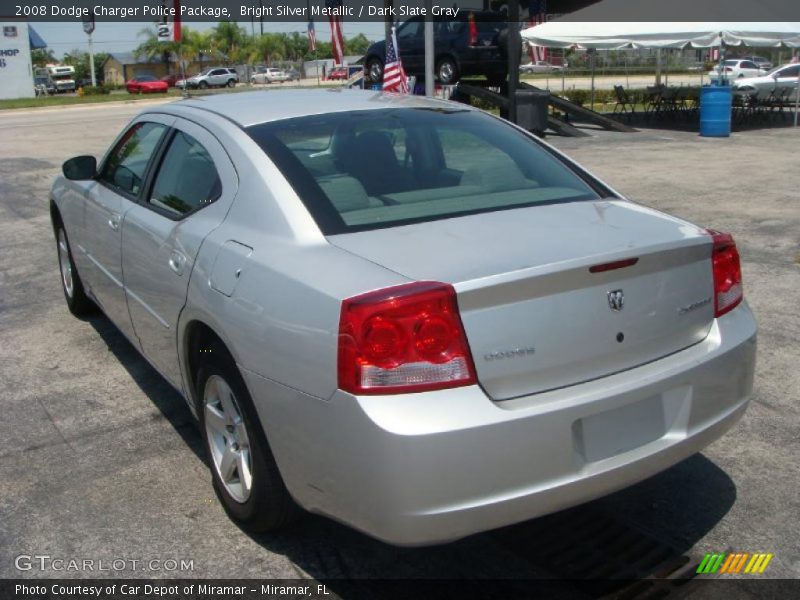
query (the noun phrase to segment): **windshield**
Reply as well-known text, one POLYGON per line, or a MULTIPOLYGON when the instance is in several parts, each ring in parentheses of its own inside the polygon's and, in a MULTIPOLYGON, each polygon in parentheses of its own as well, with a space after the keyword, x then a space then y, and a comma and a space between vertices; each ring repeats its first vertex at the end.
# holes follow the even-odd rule
POLYGON ((351 232, 540 204, 598 199, 601 195, 587 183, 588 179, 570 169, 550 151, 504 122, 481 112, 457 109, 441 110, 404 108, 346 112, 302 117, 252 126, 246 129, 290 182, 324 234, 351 232))

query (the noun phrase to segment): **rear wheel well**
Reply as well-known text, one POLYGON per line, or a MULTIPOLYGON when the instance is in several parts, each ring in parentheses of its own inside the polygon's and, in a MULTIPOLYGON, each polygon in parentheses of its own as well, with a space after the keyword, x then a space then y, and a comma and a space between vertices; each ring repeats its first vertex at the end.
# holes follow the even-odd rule
POLYGON ((235 368, 236 363, 227 347, 218 334, 210 327, 201 321, 192 321, 187 326, 184 338, 186 342, 185 347, 188 376, 188 383, 195 408, 199 411, 201 406, 200 390, 195 389, 198 371, 203 364, 212 360, 216 354, 216 359, 230 361, 235 368))

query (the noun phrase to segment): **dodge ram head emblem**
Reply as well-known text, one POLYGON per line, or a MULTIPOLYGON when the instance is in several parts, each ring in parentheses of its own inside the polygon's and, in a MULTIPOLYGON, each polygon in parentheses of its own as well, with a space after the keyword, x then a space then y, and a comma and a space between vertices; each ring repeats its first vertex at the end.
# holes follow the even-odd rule
POLYGON ((614 311, 621 311, 624 305, 624 296, 623 292, 620 288, 619 290, 614 290, 607 293, 609 307, 614 311))

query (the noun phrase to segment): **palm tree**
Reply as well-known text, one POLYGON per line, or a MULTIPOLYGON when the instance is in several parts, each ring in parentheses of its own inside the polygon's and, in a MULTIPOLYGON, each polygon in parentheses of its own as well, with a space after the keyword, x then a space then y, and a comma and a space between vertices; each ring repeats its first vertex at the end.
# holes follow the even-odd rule
POLYGON ((147 27, 139 31, 138 36, 145 36, 146 40, 137 47, 133 52, 137 59, 146 58, 151 61, 157 59, 162 61, 168 69, 170 61, 172 55, 177 54, 178 46, 177 42, 163 42, 159 41, 155 29, 151 27, 147 27))
POLYGON ((180 47, 180 51, 181 59, 189 63, 197 59, 199 63, 200 70, 203 71, 203 59, 217 57, 218 53, 212 32, 201 32, 184 27, 182 33, 182 41, 180 47))
POLYGON ((247 37, 243 28, 234 22, 228 21, 221 21, 213 30, 212 37, 216 48, 225 58, 228 63, 240 61, 243 57, 243 50, 247 45, 247 37))
POLYGON ((262 36, 256 38, 251 54, 247 58, 252 62, 258 62, 262 61, 269 65, 274 61, 282 59, 286 55, 287 47, 284 35, 275 33, 266 33, 262 36))

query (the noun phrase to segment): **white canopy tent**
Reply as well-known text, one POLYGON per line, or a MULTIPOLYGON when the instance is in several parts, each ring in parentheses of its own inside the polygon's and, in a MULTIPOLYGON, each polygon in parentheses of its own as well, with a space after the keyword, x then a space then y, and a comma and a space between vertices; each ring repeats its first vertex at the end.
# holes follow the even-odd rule
MULTIPOLYGON (((523 39, 534 45, 559 48, 579 47, 589 49, 654 48, 683 48, 689 46, 699 48, 743 45, 758 47, 781 47, 800 48, 800 22, 695 22, 611 21, 581 20, 599 18, 603 15, 621 15, 623 10, 627 10, 626 18, 636 18, 629 12, 639 10, 651 18, 658 13, 657 7, 653 7, 654 0, 644 0, 632 6, 628 0, 604 0, 566 17, 526 29, 521 34, 523 39)), ((673 10, 677 8, 674 3, 693 2, 707 9, 712 5, 716 4, 720 14, 729 14, 718 0, 673 0, 669 7, 673 10)), ((797 126, 800 109, 800 77, 798 77, 795 108, 795 126, 797 126)), ((592 59, 592 100, 594 97, 594 63, 592 59)), ((683 14, 694 14, 694 10, 683 14)))
MULTIPOLYGON (((689 46, 700 48, 718 47, 723 44, 733 46, 779 47, 783 45, 795 48, 800 47, 800 22, 590 22, 555 20, 522 31, 522 38, 535 45, 559 48, 579 47, 591 49, 650 48, 682 48, 689 46)), ((578 11, 570 16, 577 17, 582 11, 578 11)))

